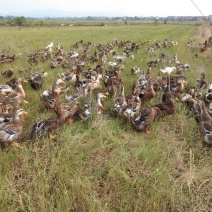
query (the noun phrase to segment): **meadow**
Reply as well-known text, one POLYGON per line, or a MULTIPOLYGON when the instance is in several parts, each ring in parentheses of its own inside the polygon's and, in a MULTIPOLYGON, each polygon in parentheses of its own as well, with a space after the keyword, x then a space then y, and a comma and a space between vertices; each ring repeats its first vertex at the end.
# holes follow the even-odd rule
MULTIPOLYGON (((7 52, 11 55, 19 55, 13 63, 0 64, 0 73, 11 67, 15 70, 13 78, 21 77, 28 78, 28 73, 24 71, 31 67, 35 71, 43 70, 49 74, 44 80, 41 90, 35 92, 28 84, 24 84, 28 104, 24 104, 23 108, 30 114, 25 117, 24 126, 24 132, 19 140, 23 149, 17 149, 10 146, 1 150, 0 164, 0 211, 88 211, 197 211, 210 211, 212 207, 212 171, 211 148, 204 145, 198 126, 191 113, 182 102, 176 101, 177 112, 173 115, 168 116, 153 123, 150 134, 135 131, 127 120, 110 116, 111 98, 105 99, 106 112, 103 117, 96 116, 90 121, 76 120, 71 124, 67 123, 59 128, 57 140, 44 137, 37 141, 29 141, 29 135, 32 127, 35 122, 52 116, 52 112, 45 110, 39 96, 41 92, 51 87, 58 77, 58 73, 65 72, 62 67, 50 69, 50 60, 31 66, 28 62, 28 53, 43 48, 51 42, 60 43, 66 51, 70 51, 75 43, 81 40, 95 44, 107 44, 115 40, 122 41, 128 40, 138 43, 168 39, 178 41, 178 45, 169 48, 157 50, 155 56, 149 57, 145 50, 146 46, 132 52, 136 59, 126 61, 121 75, 124 79, 125 94, 131 94, 133 81, 138 79, 139 75, 131 75, 131 67, 138 67, 143 70, 147 70, 147 62, 157 58, 161 52, 165 53, 167 60, 171 60, 174 54, 178 55, 180 62, 190 64, 190 70, 183 73, 188 81, 188 86, 195 86, 201 72, 205 71, 207 80, 212 81, 212 73, 211 52, 198 53, 198 45, 211 35, 211 27, 206 23, 199 24, 149 24, 113 26, 95 26, 12 27, 6 26, 0 28, 0 51, 7 52), (192 50, 185 45, 191 39, 196 43, 197 47, 192 50), (199 56, 194 56, 197 51, 199 56)), ((161 66, 152 69, 152 78, 159 75, 161 66)), ((147 104, 153 104, 160 101, 160 93, 155 98, 147 104)), ((4 84, 8 79, 1 76, 0 84, 4 84)))

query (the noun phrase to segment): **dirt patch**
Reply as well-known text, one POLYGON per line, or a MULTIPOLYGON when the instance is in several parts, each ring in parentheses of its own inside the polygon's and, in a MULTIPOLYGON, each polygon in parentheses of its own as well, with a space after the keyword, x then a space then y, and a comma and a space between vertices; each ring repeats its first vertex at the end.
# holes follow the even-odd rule
POLYGON ((187 46, 192 48, 192 49, 196 51, 195 56, 199 57, 201 53, 201 57, 206 58, 211 58, 212 50, 212 23, 208 22, 204 22, 199 26, 197 31, 194 37, 195 42, 193 42, 193 40, 187 42, 187 46))
POLYGON ((198 30, 196 36, 199 41, 203 43, 206 40, 212 35, 212 25, 208 22, 202 24, 201 25, 198 30))

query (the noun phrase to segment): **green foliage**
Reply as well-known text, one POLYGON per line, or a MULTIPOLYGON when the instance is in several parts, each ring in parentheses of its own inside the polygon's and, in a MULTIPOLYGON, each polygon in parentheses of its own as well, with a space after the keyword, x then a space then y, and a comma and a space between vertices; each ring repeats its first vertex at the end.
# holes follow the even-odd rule
POLYGON ((20 26, 24 25, 24 24, 26 20, 24 16, 17 16, 19 17, 15 17, 13 20, 15 24, 15 25, 20 26))
POLYGON ((44 26, 44 21, 42 19, 39 23, 39 26, 42 27, 44 26))

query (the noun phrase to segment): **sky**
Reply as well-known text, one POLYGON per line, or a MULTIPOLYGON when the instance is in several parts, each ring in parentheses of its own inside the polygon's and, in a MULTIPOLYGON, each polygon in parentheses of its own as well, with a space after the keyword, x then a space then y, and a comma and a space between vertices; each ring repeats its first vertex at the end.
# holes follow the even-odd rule
POLYGON ((45 17, 49 16, 56 17, 66 16, 73 17, 96 16, 156 16, 160 17, 173 16, 201 16, 201 12, 205 16, 212 15, 212 0, 103 0, 38 0, 0 0, 0 15, 4 16, 8 15, 36 17, 45 17), (200 10, 200 11, 195 7, 194 2, 200 10))

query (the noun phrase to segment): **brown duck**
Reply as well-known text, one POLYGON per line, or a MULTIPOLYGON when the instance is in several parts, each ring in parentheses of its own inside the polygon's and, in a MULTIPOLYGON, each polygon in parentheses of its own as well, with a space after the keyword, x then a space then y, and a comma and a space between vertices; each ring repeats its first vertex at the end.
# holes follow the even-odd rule
POLYGON ((147 134, 151 133, 150 132, 150 129, 151 125, 155 119, 156 118, 161 114, 161 110, 157 107, 150 107, 143 108, 140 112, 138 116, 130 119, 130 121, 133 127, 138 131, 143 131, 147 134))
POLYGON ((56 137, 56 135, 53 135, 52 132, 59 128, 61 125, 65 123, 66 119, 70 116, 70 112, 71 108, 70 104, 60 103, 62 104, 58 105, 56 112, 57 116, 56 117, 48 118, 50 119, 40 121, 34 124, 31 131, 30 138, 32 140, 38 139, 47 134, 49 134, 49 137, 53 139, 57 138, 56 137))

